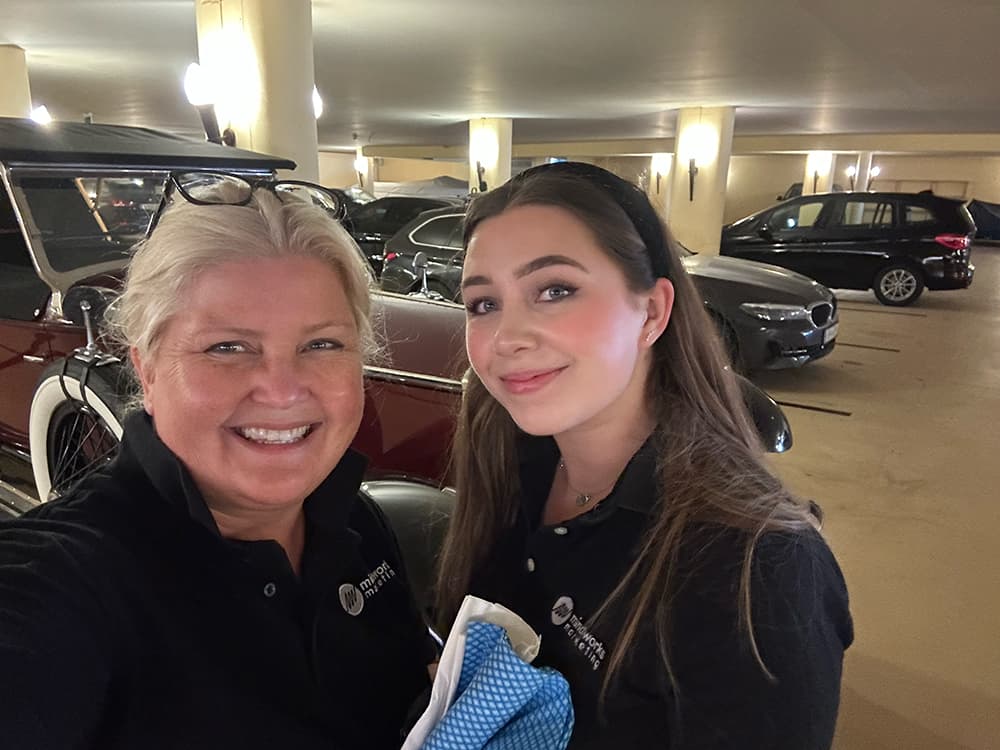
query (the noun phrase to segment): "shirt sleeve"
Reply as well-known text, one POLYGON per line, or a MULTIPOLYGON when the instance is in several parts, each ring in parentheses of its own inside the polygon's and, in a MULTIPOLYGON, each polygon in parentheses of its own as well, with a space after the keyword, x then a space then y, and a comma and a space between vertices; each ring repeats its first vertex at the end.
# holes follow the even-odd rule
POLYGON ((13 750, 36 748, 59 748, 68 750, 93 747, 111 675, 110 635, 100 623, 107 619, 80 569, 74 537, 44 523, 15 522, 0 524, 0 721, 4 747, 13 750))
POLYGON ((828 750, 832 743, 839 703, 843 655, 853 638, 845 581, 835 560, 822 538, 812 531, 799 534, 773 533, 764 535, 757 545, 751 570, 752 626, 760 661, 755 657, 745 627, 740 624, 737 607, 741 550, 734 550, 729 563, 707 573, 709 585, 680 599, 686 603, 677 620, 673 646, 679 692, 673 726, 677 737, 671 747, 685 750, 753 748, 757 750, 828 750))

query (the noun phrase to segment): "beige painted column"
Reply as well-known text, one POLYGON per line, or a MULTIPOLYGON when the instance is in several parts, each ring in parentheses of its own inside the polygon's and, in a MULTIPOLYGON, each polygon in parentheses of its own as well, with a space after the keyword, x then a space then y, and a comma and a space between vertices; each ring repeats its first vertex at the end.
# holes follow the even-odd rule
POLYGON ((236 134, 238 147, 292 159, 298 164, 293 176, 299 179, 318 180, 318 138, 312 99, 314 77, 311 0, 196 0, 196 14, 200 63, 214 85, 220 128, 230 127, 236 134))
POLYGON ((676 149, 668 223, 676 238, 691 250, 709 254, 718 254, 725 204, 727 179, 731 153, 735 111, 733 107, 694 107, 680 110, 678 114, 676 149), (690 180, 693 171, 694 175, 693 193, 690 180))
POLYGON ((867 151, 859 153, 857 163, 857 173, 855 179, 856 191, 865 191, 870 174, 873 158, 873 152, 867 151))
POLYGON ((647 194, 651 203, 664 220, 668 217, 670 209, 672 190, 672 173, 674 162, 674 155, 666 153, 655 153, 650 156, 649 179, 647 194))
POLYGON ((354 166, 358 179, 358 183, 361 188, 370 194, 374 196, 374 159, 365 156, 363 152, 363 147, 359 145, 356 148, 356 156, 354 160, 354 166))
POLYGON ((14 45, 0 45, 0 110, 0 116, 11 117, 29 117, 32 109, 30 92, 25 53, 23 49, 14 45))
POLYGON ((512 143, 512 120, 508 118, 480 118, 469 121, 469 158, 470 174, 469 181, 470 189, 479 190, 480 180, 485 181, 487 191, 507 181, 511 175, 512 143), (477 164, 482 170, 481 178, 477 171, 477 164))
POLYGON ((807 154, 803 178, 803 195, 828 192, 832 190, 835 155, 829 151, 812 151, 807 154))

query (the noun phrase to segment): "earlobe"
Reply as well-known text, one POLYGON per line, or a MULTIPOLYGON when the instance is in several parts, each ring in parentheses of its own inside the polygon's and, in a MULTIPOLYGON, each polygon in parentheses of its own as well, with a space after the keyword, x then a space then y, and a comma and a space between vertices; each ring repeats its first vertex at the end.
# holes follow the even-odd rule
POLYGON ((647 308, 647 318, 644 328, 646 332, 644 342, 648 345, 652 345, 663 333, 667 327, 672 311, 675 293, 673 285, 667 278, 659 278, 649 293, 647 308))
POLYGON ((142 402, 144 410, 150 415, 154 414, 150 397, 150 392, 152 384, 152 369, 145 367, 136 347, 130 347, 129 352, 130 359, 134 369, 139 379, 143 394, 142 402))

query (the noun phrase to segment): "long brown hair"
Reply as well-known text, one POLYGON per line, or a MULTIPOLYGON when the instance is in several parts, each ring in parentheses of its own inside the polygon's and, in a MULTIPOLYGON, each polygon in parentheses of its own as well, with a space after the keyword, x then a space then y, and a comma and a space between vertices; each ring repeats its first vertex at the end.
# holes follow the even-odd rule
MULTIPOLYGON (((621 179, 590 165, 557 165, 533 169, 475 200, 466 216, 465 246, 480 222, 517 206, 539 204, 563 208, 587 226, 624 275, 631 291, 648 291, 660 275, 671 279, 676 294, 668 327, 654 345, 646 397, 656 421, 657 485, 661 496, 648 531, 629 570, 593 619, 604 616, 610 602, 634 591, 620 636, 610 658, 604 683, 605 691, 627 660, 642 624, 653 615, 658 649, 673 689, 677 689, 669 652, 670 604, 678 585, 679 549, 693 528, 737 529, 747 532, 737 604, 741 626, 762 669, 769 675, 756 647, 750 622, 750 571, 756 541, 767 530, 799 531, 811 525, 808 509, 794 498, 765 465, 763 450, 719 338, 700 297, 679 260, 678 250, 644 194, 621 179)), ((471 369, 467 375, 453 452, 457 500, 439 564, 438 615, 446 631, 474 577, 493 552, 497 540, 516 520, 520 501, 517 448, 519 429, 471 369)))

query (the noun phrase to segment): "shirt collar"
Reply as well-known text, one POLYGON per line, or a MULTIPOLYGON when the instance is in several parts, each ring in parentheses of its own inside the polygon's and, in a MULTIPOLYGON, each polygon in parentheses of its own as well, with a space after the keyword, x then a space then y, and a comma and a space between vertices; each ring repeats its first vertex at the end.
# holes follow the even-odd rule
MULTIPOLYGON (((597 523, 608 517, 613 510, 620 509, 649 516, 655 512, 661 499, 657 474, 658 440, 654 432, 645 442, 629 461, 609 495, 599 503, 600 512, 596 513, 592 510, 573 519, 574 523, 597 523)), ((555 474, 559 459, 558 447, 552 437, 540 437, 523 434, 519 439, 518 449, 521 485, 523 497, 523 511, 532 528, 536 528, 540 523, 545 502, 555 474)))
MULTIPOLYGON (((148 478, 161 498, 216 535, 220 535, 218 527, 202 495, 190 473, 181 461, 158 437, 152 417, 144 411, 140 410, 127 416, 125 420, 119 460, 139 468, 148 478)), ((305 500, 304 509, 308 521, 331 530, 337 530, 345 528, 367 465, 365 457, 352 450, 348 450, 337 465, 316 489, 305 500)))

